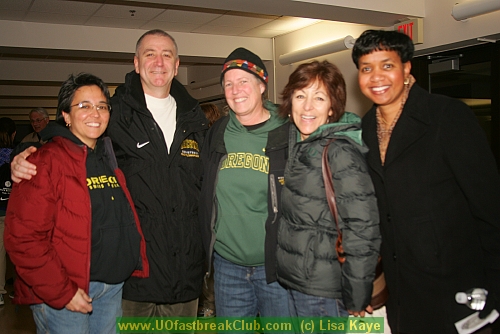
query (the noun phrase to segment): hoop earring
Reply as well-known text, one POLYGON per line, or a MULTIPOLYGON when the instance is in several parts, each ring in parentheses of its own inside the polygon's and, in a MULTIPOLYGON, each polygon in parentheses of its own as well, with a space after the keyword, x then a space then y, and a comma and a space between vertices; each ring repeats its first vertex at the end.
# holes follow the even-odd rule
POLYGON ((410 82, 410 78, 408 77, 406 77, 404 81, 404 85, 408 85, 410 82))

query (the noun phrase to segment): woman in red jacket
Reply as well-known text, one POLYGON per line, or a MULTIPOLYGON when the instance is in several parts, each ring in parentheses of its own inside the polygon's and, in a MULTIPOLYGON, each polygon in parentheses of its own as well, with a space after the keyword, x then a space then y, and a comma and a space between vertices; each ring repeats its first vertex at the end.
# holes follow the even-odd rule
POLYGON ((59 93, 56 122, 51 122, 41 133, 43 139, 51 140, 27 159, 37 165, 37 175, 31 179, 14 185, 7 210, 5 229, 5 246, 20 278, 15 281, 15 303, 31 305, 38 333, 115 333, 116 317, 121 316, 121 299, 123 282, 131 275, 147 278, 149 269, 145 251, 144 237, 129 193, 125 186, 124 176, 117 166, 111 143, 108 138, 101 138, 110 119, 109 91, 102 80, 90 74, 82 73, 75 76, 71 75, 63 84, 59 93))

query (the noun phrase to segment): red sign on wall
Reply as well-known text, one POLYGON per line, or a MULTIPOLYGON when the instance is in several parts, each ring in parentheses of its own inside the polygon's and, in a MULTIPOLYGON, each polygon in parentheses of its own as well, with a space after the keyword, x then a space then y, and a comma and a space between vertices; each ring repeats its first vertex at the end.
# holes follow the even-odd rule
POLYGON ((414 44, 423 44, 423 18, 418 18, 410 20, 404 21, 394 25, 394 29, 398 31, 402 32, 406 34, 413 40, 414 44))

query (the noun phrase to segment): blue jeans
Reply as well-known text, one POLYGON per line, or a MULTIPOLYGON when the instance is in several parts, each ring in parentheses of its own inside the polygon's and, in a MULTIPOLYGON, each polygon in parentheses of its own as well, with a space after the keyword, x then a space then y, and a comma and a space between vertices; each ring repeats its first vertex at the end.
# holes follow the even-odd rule
POLYGON ((289 317, 288 300, 286 289, 281 286, 277 281, 270 284, 266 282, 265 270, 264 266, 248 267, 238 265, 226 260, 216 253, 214 254, 214 280, 215 300, 217 316, 242 317, 254 317, 258 314, 263 317, 289 317))
POLYGON ((92 299, 92 306, 93 310, 90 314, 86 314, 70 311, 65 308, 59 310, 52 308, 45 303, 30 305, 36 325, 38 334, 46 333, 55 334, 95 334, 116 333, 116 318, 122 315, 121 303, 123 283, 117 284, 109 284, 98 282, 90 282, 89 295, 92 299))
MULTIPOLYGON (((305 294, 296 290, 288 289, 289 304, 290 312, 292 317, 348 317, 349 315, 343 303, 342 299, 337 299, 321 297, 305 294)), ((298 324, 297 320, 293 321, 295 333, 301 333, 299 324, 298 324)))
POLYGON ((296 290, 288 289, 289 305, 291 316, 296 317, 348 317, 349 315, 343 303, 342 299, 337 299, 321 297, 305 294, 296 290))

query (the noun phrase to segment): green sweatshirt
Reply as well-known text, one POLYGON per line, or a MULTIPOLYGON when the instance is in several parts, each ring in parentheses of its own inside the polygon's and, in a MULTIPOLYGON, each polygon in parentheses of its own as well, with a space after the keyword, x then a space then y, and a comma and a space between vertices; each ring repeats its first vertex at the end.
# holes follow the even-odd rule
POLYGON ((265 223, 268 215, 268 184, 269 160, 265 153, 269 131, 281 126, 286 120, 279 118, 276 112, 277 107, 267 100, 264 107, 270 111, 271 117, 263 126, 250 131, 237 120, 235 114, 230 110, 230 119, 224 134, 224 140, 227 152, 227 158, 223 161, 219 172, 216 193, 218 204, 218 213, 215 227, 216 237, 214 248, 217 253, 227 260, 243 266, 258 266, 264 264, 265 223))

